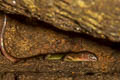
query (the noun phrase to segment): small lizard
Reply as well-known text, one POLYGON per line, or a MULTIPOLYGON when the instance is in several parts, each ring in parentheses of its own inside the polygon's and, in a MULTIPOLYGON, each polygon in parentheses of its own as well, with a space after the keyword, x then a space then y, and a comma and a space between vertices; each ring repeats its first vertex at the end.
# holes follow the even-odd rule
MULTIPOLYGON (((86 51, 83 51, 77 54, 73 53, 70 53, 66 55, 62 54, 58 55, 59 54, 55 55, 56 54, 52 55, 48 55, 47 54, 46 59, 51 60, 56 60, 63 59, 64 57, 64 61, 97 61, 97 57, 93 54, 90 53, 86 51)), ((19 58, 16 58, 7 53, 6 49, 5 51, 4 42, 4 34, 7 22, 7 18, 5 14, 3 25, 0 36, 0 48, 3 55, 9 60, 13 62, 16 62, 20 60, 19 58)))
POLYGON ((75 53, 71 53, 65 56, 64 61, 97 61, 99 59, 92 53, 87 51, 83 51, 81 52, 80 52, 76 54, 75 53))

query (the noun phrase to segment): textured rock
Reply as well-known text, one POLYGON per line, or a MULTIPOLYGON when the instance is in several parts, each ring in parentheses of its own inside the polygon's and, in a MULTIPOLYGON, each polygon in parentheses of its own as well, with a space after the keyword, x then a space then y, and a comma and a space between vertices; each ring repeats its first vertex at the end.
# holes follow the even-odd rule
POLYGON ((24 15, 29 17, 33 17, 38 19, 49 23, 60 29, 68 31, 71 31, 83 33, 91 35, 95 37, 102 38, 106 38, 112 41, 120 41, 120 13, 120 1, 118 0, 68 0, 70 1, 66 0, 0 0, 0 10, 13 14, 19 14, 24 15))
MULTIPOLYGON (((58 30, 58 29, 49 26, 51 26, 52 25, 46 23, 35 20, 30 21, 32 20, 31 19, 19 16, 19 17, 15 15, 8 15, 7 18, 7 24, 4 37, 5 48, 8 53, 15 57, 20 58, 26 58, 22 60, 17 63, 13 63, 8 60, 2 55, 0 53, 0 79, 3 80, 9 80, 7 79, 16 80, 31 80, 38 79, 46 80, 44 79, 55 80, 55 79, 62 80, 76 80, 83 79, 88 80, 92 79, 99 80, 119 80, 120 64, 120 53, 119 49, 120 45, 119 43, 113 43, 99 39, 95 39, 85 35, 80 35, 76 33, 70 33, 58 30), (63 54, 74 53, 72 54, 78 53, 83 51, 86 51, 94 53, 98 58, 98 61, 94 62, 68 62, 59 60, 55 60, 51 61, 45 60, 39 55, 44 54, 57 54, 55 53, 63 54), (25 49, 31 46, 32 44, 32 50, 30 49, 25 49), (56 41, 58 40, 62 40, 60 42, 56 41), (46 48, 46 44, 48 44, 47 49, 46 48), (66 42, 62 42, 63 39, 66 42), (26 42, 22 44, 20 42, 26 42), (27 58, 29 57, 31 57, 32 58, 27 58), (28 46, 23 46, 26 45, 28 46), (56 47, 51 47, 54 46, 56 47)), ((1 24, 0 25, 0 29, 2 26, 3 20, 4 18, 2 14, 0 16, 0 20, 1 24)))
MULTIPOLYGON (((6 60, 1 56, 0 61, 0 68, 1 72, 5 72, 7 71, 12 72, 16 71, 20 72, 27 71, 33 71, 33 72, 37 70, 39 72, 44 72, 49 71, 47 72, 54 71, 61 71, 79 72, 79 73, 84 72, 84 74, 87 70, 87 72, 91 71, 96 72, 109 72, 120 71, 119 64, 120 51, 116 48, 120 46, 119 45, 118 43, 114 43, 103 41, 99 39, 97 40, 88 36, 84 35, 84 36, 74 33, 69 33, 57 30, 58 29, 51 28, 49 24, 40 23, 40 22, 32 24, 28 21, 29 22, 25 22, 27 18, 25 18, 21 19, 20 17, 16 19, 11 15, 7 16, 7 26, 4 37, 5 48, 8 53, 15 57, 20 58, 25 58, 29 60, 25 61, 27 60, 22 60, 25 62, 18 62, 17 64, 13 65, 6 60), (70 62, 53 61, 54 62, 41 59, 39 55, 48 54, 54 54, 58 53, 60 54, 77 53, 81 52, 82 54, 82 51, 86 51, 94 53, 98 58, 98 61, 94 62, 82 62, 78 63, 70 62), (43 24, 45 25, 49 25, 46 29, 46 27, 42 27, 43 24), (59 40, 60 40, 60 42, 56 41, 59 40), (23 42, 22 44, 20 43, 23 42), (32 48, 27 48, 30 47, 32 48)), ((3 16, 1 16, 1 21, 3 18, 3 16)), ((0 24, 1 26, 3 25, 1 24, 0 24)))
MULTIPOLYGON (((2 55, 0 53, 0 80, 38 80, 36 79, 45 80, 56 80, 54 79, 61 80, 79 80, 83 79, 88 80, 119 80, 120 76, 119 74, 120 70, 120 53, 119 49, 120 45, 119 43, 114 43, 102 40, 103 39, 96 39, 90 36, 77 34, 77 33, 68 32, 59 30, 55 28, 51 25, 37 20, 35 19, 24 17, 24 16, 8 15, 7 18, 7 24, 4 37, 5 48, 8 53, 15 57, 20 58, 26 58, 21 60, 21 61, 17 63, 13 63, 8 60, 2 55), (98 58, 98 61, 94 62, 68 62, 59 60, 47 61, 49 60, 45 60, 39 55, 52 54, 57 54, 55 53, 63 54, 74 53, 72 54, 78 53, 83 51, 86 51, 94 53, 98 58)), ((12 0, 0 0, 0 9, 5 10, 3 11, 17 14, 21 14, 29 17, 33 17, 44 21, 53 24, 54 26, 64 30, 79 32, 78 29, 82 27, 77 25, 74 21, 69 21, 72 19, 58 17, 55 15, 57 17, 52 17, 52 20, 49 14, 49 13, 53 12, 51 10, 47 12, 48 16, 44 13, 47 4, 42 4, 42 3, 47 1, 43 0, 38 0, 38 5, 40 1, 41 1, 41 13, 33 14, 34 10, 34 6, 29 6, 22 7, 23 1, 23 0, 15 0, 18 4, 14 6, 12 0), (65 28, 69 26, 70 24, 70 28, 65 28), (33 9, 29 9, 29 8, 33 8, 33 9), (65 25, 62 27, 60 26, 65 25)), ((109 11, 117 6, 113 5, 114 4, 119 4, 119 0, 102 0, 102 2, 98 0, 93 0, 100 3, 104 2, 103 5, 106 4, 109 6, 101 9, 105 11, 109 11), (113 6, 111 8, 110 5, 112 3, 113 6)), ((118 19, 119 21, 119 14, 115 17, 117 13, 113 9, 113 12, 109 13, 105 12, 105 13, 110 15, 110 19, 108 15, 105 19, 109 22, 105 25, 115 25, 114 22, 118 23, 117 22, 118 19), (111 19, 115 19, 114 21, 111 19)), ((103 30, 106 34, 103 35, 107 36, 110 40, 115 41, 119 41, 119 37, 112 37, 108 35, 111 33, 106 33, 107 29, 105 27, 105 31, 103 30)), ((2 14, 0 14, 0 28, 2 28, 2 24, 4 18, 2 14)), ((98 37, 102 34, 98 34, 91 32, 89 34, 98 37)), ((59 4, 63 4, 65 0, 58 0, 59 4)), ((52 1, 57 1, 55 0, 47 0, 48 3, 52 1)), ((88 9, 82 9, 83 13, 88 9)), ((113 31, 119 32, 119 30, 113 29, 113 31)), ((80 29, 83 33, 86 28, 84 29, 80 29)), ((119 11, 119 5, 117 5, 118 9, 114 9, 119 11)), ((34 0, 24 0, 30 2, 34 0)), ((83 2, 82 4, 84 5, 81 5, 85 7, 83 2)), ((99 4, 95 6, 99 6, 101 4, 99 4)), ((119 29, 119 26, 115 28, 119 29)), ((76 20, 78 19, 74 18, 76 22, 76 20)), ((75 6, 76 8, 76 4, 74 4, 75 6)), ((71 5, 71 2, 67 2, 70 3, 71 5)), ((67 5, 66 8, 67 10, 67 5)), ((78 11, 79 7, 77 10, 78 11)), ((110 30, 112 29, 111 27, 110 30)))

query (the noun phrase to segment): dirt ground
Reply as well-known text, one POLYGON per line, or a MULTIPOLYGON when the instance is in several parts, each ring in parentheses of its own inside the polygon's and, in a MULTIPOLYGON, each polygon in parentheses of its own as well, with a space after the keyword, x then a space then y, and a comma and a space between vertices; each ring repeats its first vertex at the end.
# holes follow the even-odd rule
MULTIPOLYGON (((120 78, 120 53, 119 48, 120 44, 119 43, 115 43, 108 41, 100 39, 94 39, 94 38, 90 36, 82 35, 75 33, 62 31, 55 28, 51 28, 52 25, 39 21, 35 20, 31 20, 25 17, 18 15, 7 15, 7 26, 5 31, 4 40, 6 51, 13 56, 21 59, 18 63, 13 63, 8 60, 1 54, 0 55, 0 80, 119 80, 120 78), (98 58, 98 61, 92 62, 69 62, 61 60, 46 60, 41 57, 41 55, 51 54, 55 54, 57 53, 61 54, 78 53, 83 51, 86 51, 94 53, 98 58)), ((2 13, 0 16, 0 27, 2 27, 4 16, 2 13)))

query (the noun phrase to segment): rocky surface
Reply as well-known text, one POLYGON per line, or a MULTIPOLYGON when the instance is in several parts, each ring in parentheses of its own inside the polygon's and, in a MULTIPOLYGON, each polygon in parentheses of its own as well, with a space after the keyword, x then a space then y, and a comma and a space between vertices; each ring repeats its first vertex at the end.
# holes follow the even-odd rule
POLYGON ((66 0, 0 0, 0 10, 2 10, 7 13, 12 14, 18 14, 23 15, 29 17, 33 17, 39 20, 44 21, 51 24, 60 29, 67 31, 71 31, 88 34, 98 38, 108 39, 112 41, 119 42, 120 40, 120 13, 120 1, 118 0, 68 0, 70 1, 66 0))
MULTIPOLYGON (((120 68, 120 54, 119 47, 120 47, 119 43, 114 43, 100 39, 96 39, 90 36, 85 35, 81 35, 77 33, 62 31, 52 27, 52 25, 33 19, 32 20, 26 17, 18 15, 7 15, 7 24, 4 37, 5 48, 8 53, 15 57, 20 58, 25 58, 20 61, 16 63, 13 63, 8 60, 2 55, 0 53, 0 76, 1 80, 52 80, 84 80, 119 80, 120 68), (98 58, 98 61, 92 62, 70 62, 59 60, 54 60, 48 61, 50 60, 44 60, 41 56, 41 55, 50 54, 54 54, 58 53, 61 54, 78 53, 83 51, 86 51, 94 53, 98 58)), ((0 16, 0 21, 1 23, 0 25, 2 28, 4 16, 2 13, 0 16)))

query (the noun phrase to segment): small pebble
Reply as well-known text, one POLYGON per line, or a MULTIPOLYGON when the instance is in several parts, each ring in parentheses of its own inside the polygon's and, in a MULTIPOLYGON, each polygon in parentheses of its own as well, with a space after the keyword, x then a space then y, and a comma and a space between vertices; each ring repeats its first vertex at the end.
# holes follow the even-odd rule
POLYGON ((76 30, 79 31, 81 29, 77 27, 76 30))
POLYGON ((11 1, 14 3, 12 4, 16 4, 16 1, 15 0, 11 1))

